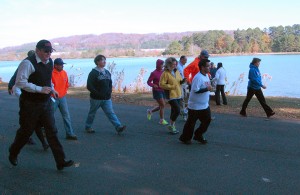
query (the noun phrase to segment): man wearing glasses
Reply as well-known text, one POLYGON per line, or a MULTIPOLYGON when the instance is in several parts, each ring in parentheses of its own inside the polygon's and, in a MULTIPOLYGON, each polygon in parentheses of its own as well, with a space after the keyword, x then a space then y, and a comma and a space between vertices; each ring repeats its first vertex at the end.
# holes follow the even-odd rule
POLYGON ((58 98, 58 94, 52 87, 51 79, 53 68, 53 62, 50 57, 53 50, 51 43, 47 40, 40 40, 36 46, 35 54, 25 59, 20 63, 16 79, 16 87, 20 88, 22 92, 20 98, 20 102, 19 121, 20 127, 17 131, 15 138, 9 149, 9 161, 13 166, 17 166, 18 162, 17 157, 21 150, 28 141, 29 138, 32 134, 35 128, 40 125, 45 128, 46 137, 56 162, 57 170, 61 170, 65 167, 73 166, 74 162, 73 160, 66 161, 62 145, 60 143, 57 137, 57 129, 55 123, 53 108, 51 100, 51 94, 58 98))

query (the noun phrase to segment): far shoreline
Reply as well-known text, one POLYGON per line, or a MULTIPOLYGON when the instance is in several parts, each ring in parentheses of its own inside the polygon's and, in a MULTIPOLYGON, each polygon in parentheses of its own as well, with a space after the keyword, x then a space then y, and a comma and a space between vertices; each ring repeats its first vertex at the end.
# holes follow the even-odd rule
MULTIPOLYGON (((222 57, 239 56, 246 56, 265 55, 300 55, 300 52, 272 52, 270 53, 233 53, 215 54, 210 54, 210 57, 222 57)), ((121 56, 107 57, 108 59, 111 58, 143 58, 160 57, 164 58, 171 57, 175 57, 179 58, 181 56, 177 55, 158 55, 156 56, 121 56)), ((0 62, 11 61, 20 61, 24 58, 20 59, 16 59, 0 60, 0 62)), ((77 60, 84 59, 94 59, 92 58, 71 58, 65 57, 65 59, 72 59, 74 60, 79 59, 77 60)), ((59 55, 55 55, 53 52, 52 57, 53 58, 59 57, 59 55)), ((197 55, 187 55, 187 57, 197 57, 197 55)))

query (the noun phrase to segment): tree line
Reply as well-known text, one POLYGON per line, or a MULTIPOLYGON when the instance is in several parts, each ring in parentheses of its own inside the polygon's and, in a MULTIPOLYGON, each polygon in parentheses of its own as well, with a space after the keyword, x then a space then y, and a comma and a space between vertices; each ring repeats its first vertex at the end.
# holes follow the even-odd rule
POLYGON ((201 49, 205 49, 214 54, 239 53, 259 53, 282 52, 300 52, 300 24, 295 24, 292 26, 284 26, 272 27, 266 28, 262 30, 258 28, 243 30, 238 29, 231 34, 229 34, 222 30, 211 30, 204 33, 195 33, 190 36, 185 36, 180 40, 171 42, 163 53, 165 55, 193 55, 201 49))
MULTIPOLYGON (((300 24, 295 24, 292 26, 279 26, 266 28, 262 30, 258 28, 243 30, 240 29, 227 31, 219 30, 214 30, 198 32, 165 33, 161 34, 149 33, 151 34, 134 34, 112 33, 97 35, 80 35, 58 38, 51 40, 55 45, 56 52, 53 53, 53 57, 70 58, 68 59, 85 58, 93 58, 100 53, 108 57, 139 57, 169 55, 184 55, 193 56, 199 54, 201 49, 206 49, 212 54, 237 54, 283 52, 300 52, 300 24), (161 49, 165 49, 163 52, 161 49)), ((28 50, 35 48, 35 43, 28 43, 20 46, 10 47, 0 49, 0 60, 20 60, 26 57, 28 50)))

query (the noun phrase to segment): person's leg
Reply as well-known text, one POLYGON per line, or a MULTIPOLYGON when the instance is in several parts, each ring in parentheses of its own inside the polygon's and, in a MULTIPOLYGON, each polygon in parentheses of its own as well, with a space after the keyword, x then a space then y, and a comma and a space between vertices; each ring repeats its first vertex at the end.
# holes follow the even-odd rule
MULTIPOLYGON (((163 98, 163 92, 154 90, 152 91, 153 95, 153 99, 155 99, 158 103, 159 104, 158 100, 162 98, 163 98)), ((160 106, 161 105, 157 106, 151 109, 147 109, 147 116, 148 120, 151 120, 152 113, 160 110, 160 106)))
POLYGON ((172 126, 174 122, 175 123, 176 120, 180 113, 180 100, 178 99, 173 99, 175 100, 170 100, 169 103, 171 107, 171 113, 170 118, 171 124, 172 126))
POLYGON ((221 85, 217 85, 216 88, 215 97, 216 101, 216 105, 220 105, 220 95, 221 85))
POLYGON ((183 131, 179 139, 181 141, 186 143, 187 142, 191 140, 193 135, 195 125, 198 118, 197 113, 197 111, 189 109, 188 112, 188 116, 187 120, 184 125, 183 131))
POLYGON ((200 121, 201 122, 198 128, 196 129, 194 139, 196 140, 200 140, 200 141, 204 139, 203 136, 203 134, 207 131, 209 124, 210 126, 211 118, 211 114, 210 107, 206 108, 208 109, 198 111, 198 118, 200 121))
POLYGON ((39 116, 41 112, 41 108, 42 108, 40 105, 33 102, 25 101, 20 99, 19 104, 20 109, 19 114, 19 120, 20 128, 17 130, 15 138, 9 149, 9 158, 10 162, 14 165, 17 165, 17 157, 21 150, 28 141, 30 136, 31 136, 38 121, 39 116), (15 163, 11 162, 14 161, 15 163))
POLYGON ((86 131, 87 129, 91 129, 95 116, 96 113, 100 106, 100 100, 95 100, 91 98, 90 99, 90 109, 86 120, 85 127, 86 131))
POLYGON ((151 109, 151 113, 155 112, 160 110, 160 108, 161 107, 157 106, 151 109))
POLYGON ((246 116, 246 109, 248 105, 248 104, 252 98, 255 93, 255 90, 254 90, 250 88, 247 89, 247 94, 246 98, 243 103, 242 108, 240 112, 241 115, 246 116))
POLYGON ((121 126, 122 126, 118 118, 114 112, 111 99, 109 100, 102 100, 102 102, 101 106, 105 114, 116 129, 116 130, 121 126))
POLYGON ((42 144, 42 145, 45 151, 46 150, 47 150, 49 146, 46 142, 46 141, 43 134, 42 129, 40 122, 39 121, 35 128, 35 132, 38 138, 42 144))
POLYGON ((259 102, 263 108, 265 112, 268 117, 272 115, 273 111, 267 104, 265 98, 261 89, 259 90, 257 90, 255 94, 255 95, 257 98, 259 102))
POLYGON ((227 100, 224 89, 224 85, 219 85, 221 86, 220 90, 222 98, 223 104, 226 105, 227 105, 227 100))
POLYGON ((55 123, 54 113, 53 106, 51 100, 50 100, 46 103, 45 103, 42 115, 40 116, 40 120, 41 124, 45 129, 46 137, 48 142, 51 149, 57 165, 62 165, 65 161, 65 154, 63 150, 63 148, 57 136, 57 129, 55 123))
POLYGON ((159 109, 161 109, 159 111, 160 119, 164 119, 164 115, 165 101, 162 97, 161 99, 158 99, 157 101, 159 105, 159 109))
POLYGON ((63 119, 65 131, 66 131, 66 135, 67 137, 70 136, 76 137, 75 133, 74 132, 73 128, 71 124, 71 119, 68 108, 66 97, 63 97, 59 99, 59 108, 63 119))

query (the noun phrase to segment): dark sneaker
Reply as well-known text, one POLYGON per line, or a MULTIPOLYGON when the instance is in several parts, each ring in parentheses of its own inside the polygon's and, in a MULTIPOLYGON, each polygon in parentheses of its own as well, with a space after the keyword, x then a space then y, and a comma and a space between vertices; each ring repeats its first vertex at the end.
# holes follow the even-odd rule
POLYGON ((29 145, 35 145, 36 144, 31 137, 30 137, 27 143, 29 145))
POLYGON ((47 150, 49 147, 49 145, 45 143, 44 145, 43 143, 43 147, 44 151, 48 151, 47 150))
POLYGON ((75 135, 67 135, 66 138, 68 140, 78 140, 77 136, 75 135))
POLYGON ((116 130, 118 134, 122 133, 126 128, 126 127, 127 126, 123 125, 118 127, 117 128, 116 130))
POLYGON ((184 140, 180 137, 179 139, 183 144, 190 145, 192 142, 189 140, 184 140))
POLYGON ((14 166, 17 166, 18 162, 17 156, 11 155, 10 149, 11 150, 9 147, 9 159, 10 163, 14 166))
POLYGON ((272 112, 266 116, 269 118, 274 115, 275 115, 275 112, 272 112))
POLYGON ((85 129, 86 133, 95 133, 95 130, 92 128, 87 128, 85 129))
POLYGON ((194 137, 193 139, 198 142, 202 144, 206 144, 207 142, 208 141, 204 138, 203 137, 202 135, 200 138, 196 138, 194 137))
POLYGON ((240 115, 244 117, 247 117, 247 115, 245 111, 240 111, 240 115))
POLYGON ((73 165, 74 163, 74 161, 70 160, 68 161, 64 161, 63 164, 57 165, 56 164, 57 170, 62 170, 66 167, 69 167, 73 165))

